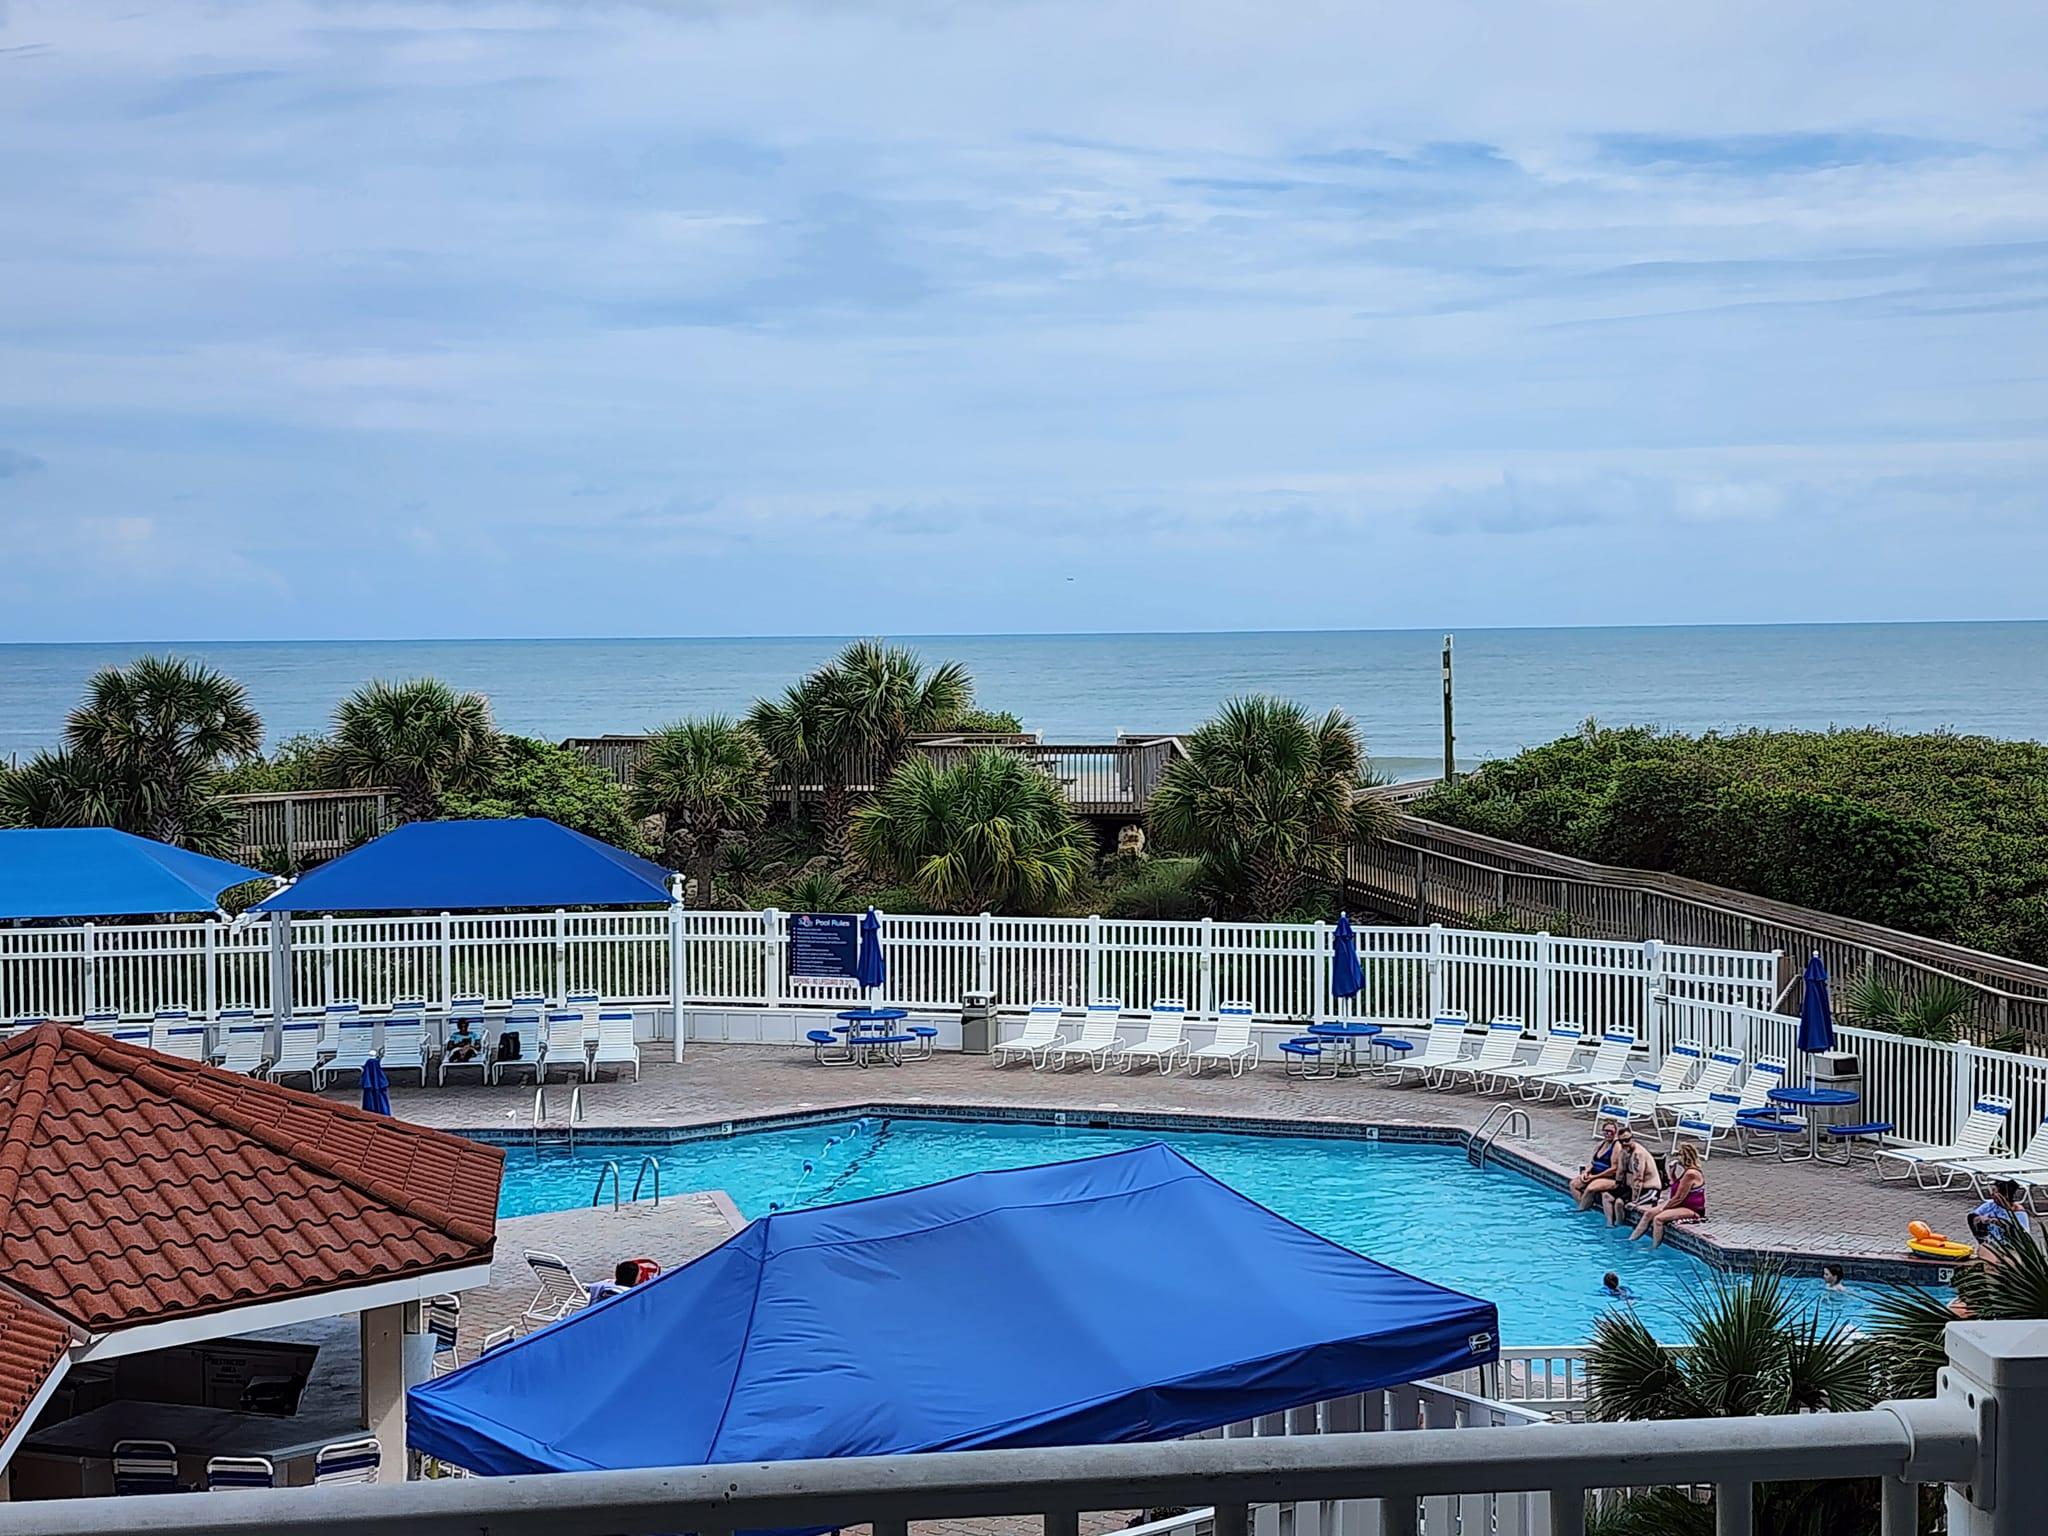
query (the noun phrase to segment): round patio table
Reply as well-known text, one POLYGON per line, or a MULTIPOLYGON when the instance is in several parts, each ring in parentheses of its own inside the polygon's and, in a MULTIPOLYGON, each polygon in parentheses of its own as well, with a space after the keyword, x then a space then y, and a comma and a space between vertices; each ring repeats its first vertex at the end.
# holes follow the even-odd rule
POLYGON ((908 1016, 908 1010, 894 1007, 865 1007, 840 1012, 834 1016, 845 1022, 835 1027, 847 1035, 847 1044, 858 1065, 865 1068, 871 1065, 876 1052, 890 1065, 901 1065, 903 1044, 912 1042, 914 1037, 894 1031, 891 1027, 908 1016))
POLYGON ((1335 1044, 1341 1053, 1332 1060, 1333 1073, 1358 1076, 1357 1048, 1359 1042, 1380 1034, 1383 1026, 1370 1022, 1337 1020, 1309 1025, 1308 1034, 1335 1044))
POLYGON ((1767 1097, 1773 1103, 1806 1108, 1809 1134, 1809 1150, 1807 1154, 1795 1156, 1784 1160, 1817 1160, 1820 1127, 1818 1114, 1813 1112, 1823 1108, 1838 1108, 1858 1103, 1861 1095, 1851 1090, 1813 1087, 1782 1087, 1769 1090, 1767 1097))

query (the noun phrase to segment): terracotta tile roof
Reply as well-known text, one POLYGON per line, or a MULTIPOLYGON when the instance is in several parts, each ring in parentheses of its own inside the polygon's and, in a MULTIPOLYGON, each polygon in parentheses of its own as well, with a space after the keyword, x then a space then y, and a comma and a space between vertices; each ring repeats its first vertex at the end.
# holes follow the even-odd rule
POLYGON ((122 1043, 78 1028, 48 1024, 17 1035, 0 1052, 0 1278, 61 1315, 95 1331, 485 1262, 491 1255, 503 1158, 500 1149, 122 1043))
POLYGON ((74 1341, 72 1330, 53 1315, 20 1296, 0 1288, 0 1443, 10 1436, 74 1341))

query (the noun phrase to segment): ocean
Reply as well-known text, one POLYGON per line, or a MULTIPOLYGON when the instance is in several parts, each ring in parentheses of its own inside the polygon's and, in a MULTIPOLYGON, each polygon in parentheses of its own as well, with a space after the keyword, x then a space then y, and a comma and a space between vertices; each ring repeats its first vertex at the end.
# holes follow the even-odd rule
MULTIPOLYGON (((1586 718, 1684 729, 1885 725, 2039 739, 2048 733, 2048 622, 1465 630, 1455 638, 1458 754, 1461 767, 1566 734, 1586 718)), ((489 695, 503 728, 547 738, 645 730, 682 716, 713 711, 737 713, 832 654, 843 639, 634 639, 0 645, 0 754, 19 757, 60 742, 64 719, 94 669, 158 650, 199 658, 244 682, 272 740, 325 728, 337 700, 368 679, 431 675, 489 695)), ((929 659, 957 659, 973 673, 984 705, 1012 710, 1054 742, 1106 741, 1124 732, 1187 731, 1231 695, 1265 691, 1355 716, 1377 767, 1397 779, 1435 772, 1442 762, 1438 631, 1307 632, 897 637, 929 659)))

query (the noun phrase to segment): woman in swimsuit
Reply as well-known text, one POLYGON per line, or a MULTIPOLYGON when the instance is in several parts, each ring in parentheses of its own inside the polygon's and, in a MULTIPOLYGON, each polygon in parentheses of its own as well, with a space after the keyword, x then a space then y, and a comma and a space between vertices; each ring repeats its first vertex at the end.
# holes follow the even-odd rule
POLYGON ((1664 1201, 1654 1209, 1645 1212, 1631 1234, 1631 1241, 1654 1228, 1653 1247, 1661 1245, 1669 1225, 1675 1221, 1702 1221, 1706 1213, 1705 1183, 1697 1145, 1687 1141, 1678 1147, 1672 1158, 1672 1180, 1664 1201))
POLYGON ((1616 1147, 1616 1123, 1610 1120, 1603 1120, 1599 1125, 1598 1135, 1591 1159, 1569 1182, 1568 1188, 1582 1211, 1588 1208, 1595 1197, 1614 1186, 1612 1171, 1616 1147))

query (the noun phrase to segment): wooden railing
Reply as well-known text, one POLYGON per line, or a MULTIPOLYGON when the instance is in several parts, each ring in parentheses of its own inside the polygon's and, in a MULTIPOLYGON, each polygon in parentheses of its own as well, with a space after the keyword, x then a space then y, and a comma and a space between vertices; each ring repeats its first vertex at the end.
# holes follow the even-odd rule
MULTIPOLYGON (((910 750, 950 766, 974 751, 992 746, 1030 759, 1060 782, 1070 805, 1079 813, 1097 815, 1141 814, 1167 764, 1183 752, 1178 736, 1127 736, 1106 744, 1047 744, 1030 735, 1001 733, 947 733, 913 737, 910 750)), ((643 735, 611 735, 568 739, 562 745, 578 751, 622 781, 630 777, 650 738, 643 735)), ((794 802, 816 800, 824 790, 817 774, 791 774, 779 770, 771 782, 773 795, 794 802)), ((856 793, 871 793, 884 780, 886 764, 878 757, 851 765, 847 775, 848 787, 856 793)))
POLYGON ((224 796, 223 800, 238 811, 242 822, 236 851, 231 856, 238 862, 257 866, 283 864, 295 870, 330 858, 388 830, 395 824, 390 790, 380 788, 359 790, 307 791, 224 796))
POLYGON ((1552 931, 1590 938, 1644 938, 1705 947, 1782 951, 1786 958, 1781 997, 1796 1005, 1795 981, 1809 953, 1821 953, 1840 994, 1847 981, 1873 973, 1911 992, 1940 977, 1968 986, 1977 1000, 1965 1032, 1979 1043, 2016 1038, 2030 1050, 2048 1050, 2048 968, 1658 872, 1604 866, 1403 814, 1387 841, 1350 850, 1346 885, 1356 901, 1398 920, 1552 931))

